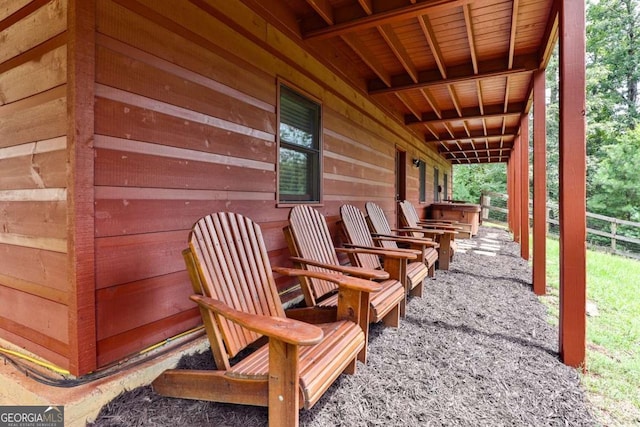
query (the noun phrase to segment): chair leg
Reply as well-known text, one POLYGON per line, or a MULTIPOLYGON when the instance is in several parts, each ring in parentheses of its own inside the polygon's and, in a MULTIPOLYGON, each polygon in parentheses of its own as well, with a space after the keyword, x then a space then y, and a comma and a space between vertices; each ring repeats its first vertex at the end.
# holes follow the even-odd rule
POLYGON ((418 297, 422 297, 423 295, 423 288, 424 280, 421 281, 421 282, 412 289, 411 288, 410 294, 411 296, 418 297))
POLYGON ((299 357, 298 346, 285 343, 281 341, 270 339, 269 346, 269 426, 275 426, 298 427, 299 423, 299 414, 300 400, 299 391, 299 370, 298 359, 299 357))
POLYGON ((390 311, 385 316, 382 320, 383 324, 387 326, 396 327, 398 327, 400 322, 400 316, 401 306, 402 302, 401 302, 397 305, 390 311))

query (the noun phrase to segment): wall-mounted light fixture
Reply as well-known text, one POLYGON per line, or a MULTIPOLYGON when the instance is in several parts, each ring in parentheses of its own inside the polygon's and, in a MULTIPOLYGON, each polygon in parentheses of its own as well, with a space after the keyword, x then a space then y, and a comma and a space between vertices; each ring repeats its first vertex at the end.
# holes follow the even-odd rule
POLYGON ((412 161, 412 165, 413 163, 414 167, 418 168, 420 166, 421 160, 418 158, 413 158, 412 161))

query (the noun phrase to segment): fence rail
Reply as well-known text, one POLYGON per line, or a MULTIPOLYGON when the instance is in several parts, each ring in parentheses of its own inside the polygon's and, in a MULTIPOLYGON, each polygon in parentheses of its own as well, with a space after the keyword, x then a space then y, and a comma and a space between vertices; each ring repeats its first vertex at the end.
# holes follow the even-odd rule
MULTIPOLYGON (((587 240, 590 245, 597 246, 616 254, 640 259, 640 223, 620 219, 598 214, 587 212, 587 240)), ((507 202, 508 195, 502 193, 486 192, 481 196, 482 219, 506 224, 508 215, 507 202)), ((547 230, 549 235, 558 235, 560 224, 558 220, 559 216, 557 203, 549 202, 547 206, 547 230)), ((529 215, 532 219, 532 204, 530 200, 529 215)))

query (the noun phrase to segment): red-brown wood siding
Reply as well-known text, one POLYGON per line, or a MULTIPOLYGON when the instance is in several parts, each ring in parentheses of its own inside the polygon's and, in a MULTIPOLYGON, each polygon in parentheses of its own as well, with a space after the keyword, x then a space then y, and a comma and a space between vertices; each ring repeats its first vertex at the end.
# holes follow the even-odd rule
POLYGON ((5 4, 0 10, 0 120, 0 302, 0 337, 39 355, 64 368, 69 368, 71 332, 69 326, 71 292, 67 269, 67 78, 67 0, 31 1, 16 0, 5 4))
MULTIPOLYGON (((279 77, 308 92, 323 103, 323 204, 317 208, 327 217, 335 236, 339 206, 351 202, 363 208, 366 201, 375 201, 391 214, 394 210, 394 145, 404 145, 409 157, 421 157, 431 169, 436 162, 442 174, 449 170, 448 164, 428 147, 388 119, 360 94, 348 93, 353 90, 283 36, 276 41, 285 46, 273 46, 274 40, 258 40, 246 25, 251 22, 267 25, 247 9, 238 25, 247 27, 242 35, 190 2, 120 1, 97 1, 95 131, 95 207, 97 334, 98 362, 101 366, 200 323, 198 314, 187 298, 191 290, 180 253, 185 246, 189 228, 201 215, 225 209, 247 215, 261 224, 273 265, 287 262, 288 253, 282 231, 290 209, 276 206, 276 82, 279 77)), ((408 194, 417 203, 418 169, 408 167, 408 194)), ((293 283, 279 278, 278 285, 283 292, 293 283)), ((431 193, 432 181, 425 187, 431 193)))

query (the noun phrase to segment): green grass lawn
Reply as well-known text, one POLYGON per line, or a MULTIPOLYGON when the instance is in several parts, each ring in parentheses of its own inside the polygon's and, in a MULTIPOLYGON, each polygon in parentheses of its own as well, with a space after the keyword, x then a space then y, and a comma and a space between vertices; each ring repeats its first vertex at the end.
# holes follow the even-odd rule
MULTIPOLYGON (((606 425, 640 425, 640 261, 589 250, 587 254, 587 296, 589 301, 596 304, 599 314, 587 317, 587 372, 582 375, 582 380, 592 404, 601 422, 606 425)), ((550 321, 557 325, 558 317, 559 245, 557 240, 547 239, 547 287, 548 295, 541 298, 549 308, 550 321)))

